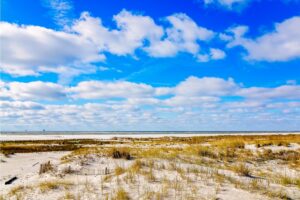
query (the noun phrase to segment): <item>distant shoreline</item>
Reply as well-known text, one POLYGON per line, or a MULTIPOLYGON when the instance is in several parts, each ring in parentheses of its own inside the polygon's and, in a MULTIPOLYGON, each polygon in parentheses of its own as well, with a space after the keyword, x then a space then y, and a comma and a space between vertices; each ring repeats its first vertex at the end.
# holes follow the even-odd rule
POLYGON ((264 132, 99 132, 96 134, 94 134, 98 132, 90 132, 90 134, 86 134, 89 132, 83 132, 79 134, 76 132, 47 132, 46 134, 42 132, 36 132, 33 135, 32 132, 25 132, 20 134, 20 132, 10 133, 0 133, 0 141, 11 141, 34 140, 49 140, 72 139, 102 139, 106 140, 111 139, 115 137, 124 138, 128 137, 133 138, 148 138, 171 137, 184 137, 207 136, 218 136, 222 135, 226 136, 231 135, 283 135, 296 134, 300 134, 300 132, 269 132, 264 132))
POLYGON ((296 130, 292 131, 0 131, 0 135, 11 135, 9 134, 19 135, 60 135, 79 134, 79 135, 84 134, 88 135, 109 134, 115 134, 119 135, 120 134, 129 135, 138 133, 141 134, 184 134, 182 133, 191 134, 221 134, 219 133, 226 134, 234 134, 239 133, 243 134, 258 133, 300 133, 300 130, 296 130))

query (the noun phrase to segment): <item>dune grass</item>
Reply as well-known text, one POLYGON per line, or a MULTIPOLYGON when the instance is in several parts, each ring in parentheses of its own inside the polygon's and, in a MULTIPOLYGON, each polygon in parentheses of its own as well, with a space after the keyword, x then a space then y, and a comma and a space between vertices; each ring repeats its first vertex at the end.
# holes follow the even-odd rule
POLYGON ((121 187, 119 187, 116 192, 115 194, 116 195, 112 197, 112 200, 128 200, 130 199, 128 193, 121 187))
POLYGON ((242 176, 246 176, 250 177, 251 175, 251 171, 249 167, 243 163, 235 166, 234 166, 233 170, 238 174, 242 176))
MULTIPOLYGON (((300 149, 291 148, 294 143, 300 144, 300 135, 232 136, 212 136, 180 138, 176 137, 150 138, 124 138, 119 141, 117 137, 111 142, 84 140, 61 142, 50 141, 44 144, 27 142, 23 144, 10 142, 0 144, 5 147, 5 152, 15 152, 15 146, 23 147, 32 143, 34 147, 27 147, 31 152, 39 152, 39 145, 44 147, 54 145, 62 147, 68 145, 65 150, 71 152, 61 159, 65 168, 59 168, 49 163, 43 163, 41 174, 57 175, 57 173, 48 173, 55 169, 61 169, 62 174, 73 174, 72 164, 78 164, 83 168, 92 168, 96 162, 100 162, 104 169, 109 168, 99 175, 100 185, 86 183, 84 191, 89 191, 92 195, 94 191, 100 189, 102 198, 115 199, 129 199, 137 196, 141 199, 199 199, 201 195, 201 189, 208 187, 215 187, 214 192, 203 198, 217 198, 218 194, 222 187, 234 187, 238 189, 263 195, 268 199, 277 198, 288 199, 290 194, 286 192, 285 188, 300 188, 300 179, 294 175, 287 176, 272 170, 270 164, 299 172, 300 160, 300 149)), ((74 198, 64 190, 72 187, 72 183, 64 183, 56 180, 39 183, 38 187, 42 194, 47 195, 49 191, 61 191, 66 200, 74 198)), ((20 187, 11 192, 11 196, 25 196, 24 188, 20 187)), ((80 172, 75 174, 80 176, 80 172)))
POLYGON ((73 182, 62 180, 50 180, 52 181, 48 181, 40 182, 38 185, 38 187, 42 193, 44 193, 48 192, 52 190, 57 190, 61 188, 64 189, 68 189, 75 184, 71 183, 73 182))

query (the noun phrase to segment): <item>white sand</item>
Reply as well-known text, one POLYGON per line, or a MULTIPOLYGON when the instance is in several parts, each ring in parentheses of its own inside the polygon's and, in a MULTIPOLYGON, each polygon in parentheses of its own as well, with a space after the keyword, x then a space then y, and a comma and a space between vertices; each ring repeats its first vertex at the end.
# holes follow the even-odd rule
MULTIPOLYGON (((0 194, 7 194, 8 191, 13 188, 20 185, 24 186, 25 185, 32 187, 29 191, 23 193, 27 199, 62 199, 65 194, 66 190, 60 189, 51 190, 50 192, 44 193, 40 191, 38 185, 40 182, 52 180, 70 180, 76 184, 70 189, 72 194, 80 196, 80 199, 101 199, 105 197, 106 191, 114 191, 121 185, 127 190, 131 190, 130 194, 133 199, 140 199, 145 196, 148 190, 153 191, 160 192, 161 190, 160 182, 155 182, 150 183, 142 176, 137 178, 137 182, 129 187, 125 182, 118 183, 118 178, 114 177, 111 181, 103 184, 104 192, 100 191, 101 179, 104 175, 103 172, 106 167, 112 172, 117 165, 127 169, 135 161, 129 161, 122 159, 115 159, 99 157, 90 157, 86 165, 79 167, 78 163, 74 162, 66 164, 62 164, 59 162, 59 158, 67 153, 65 152, 47 152, 45 153, 35 153, 15 154, 8 158, 1 157, 7 161, 5 163, 1 163, 0 188, 0 194), (41 163, 49 161, 60 168, 71 165, 73 169, 77 168, 80 169, 80 174, 68 175, 63 178, 59 178, 55 175, 48 174, 38 175, 39 165, 41 163), (4 181, 13 176, 17 176, 19 178, 13 184, 4 186, 4 181), (35 163, 39 162, 40 163, 32 167, 35 163)), ((196 194, 192 194, 188 188, 176 192, 172 189, 170 189, 167 199, 181 199, 190 195, 201 197, 201 199, 213 199, 217 197, 226 200, 238 200, 242 198, 245 200, 249 199, 270 199, 265 196, 256 193, 252 193, 242 189, 233 188, 233 185, 225 184, 216 192, 216 184, 210 180, 206 179, 205 174, 202 178, 194 176, 190 178, 198 182, 196 194)), ((159 171, 155 170, 154 172, 155 176, 163 178, 166 174, 172 185, 180 178, 176 172, 167 170, 159 171)), ((179 166, 185 169, 189 166, 178 163, 179 166)), ((179 181, 178 184, 190 184, 185 181, 179 181)), ((126 176, 123 173, 120 178, 126 176)), ((207 171, 206 167, 201 169, 207 171)), ((113 195, 113 193, 109 192, 108 194, 113 195)))
POLYGON ((60 162, 60 158, 69 152, 40 152, 38 153, 17 153, 6 157, 2 154, 0 154, 1 161, 0 164, 0 192, 6 191, 13 186, 20 184, 25 184, 30 181, 27 180, 38 175, 39 171, 40 164, 46 162, 50 160, 52 163, 57 164, 60 162), (4 185, 5 182, 15 176, 19 178, 10 185, 4 185))
POLYGON ((28 134, 29 135, 21 134, 23 135, 13 134, 5 134, 1 133, 0 136, 0 141, 12 141, 33 140, 50 140, 71 139, 104 139, 106 140, 114 138, 112 137, 125 138, 149 138, 170 137, 183 137, 204 136, 210 136, 231 135, 281 135, 296 134, 300 134, 300 132, 292 132, 294 133, 288 132, 273 132, 275 133, 269 132, 262 132, 254 133, 256 132, 252 132, 250 133, 232 133, 228 134, 224 133, 209 133, 205 134, 193 133, 173 133, 151 134, 79 134, 70 135, 66 134, 65 135, 61 134, 57 135, 59 134, 32 135, 28 134))
MULTIPOLYGON (((190 196, 195 199, 211 199, 234 200, 275 199, 262 194, 262 192, 251 192, 246 189, 239 188, 228 182, 220 184, 209 177, 215 169, 207 166, 157 159, 155 161, 157 166, 164 165, 164 168, 154 168, 153 173, 159 181, 150 181, 146 179, 147 174, 141 175, 135 175, 135 183, 130 183, 126 178, 129 174, 126 172, 118 177, 114 175, 114 169, 118 166, 126 169, 132 165, 135 160, 114 159, 93 154, 81 157, 76 157, 71 162, 65 163, 61 163, 61 157, 71 152, 41 152, 39 153, 17 153, 6 157, 0 153, 0 195, 7 195, 4 197, 9 197, 8 192, 13 188, 17 186, 30 186, 30 189, 23 189, 22 194, 28 199, 65 199, 66 192, 69 191, 80 199, 105 199, 106 195, 113 196, 121 185, 130 195, 134 199, 144 199, 146 194, 152 192, 158 193, 162 192, 165 178, 169 180, 169 187, 168 197, 163 199, 185 199, 190 196), (40 190, 39 183, 51 180, 60 181, 71 181, 74 185, 68 189, 64 189, 62 185, 59 189, 53 189, 45 193, 40 190), (201 173, 186 173, 189 178, 182 178, 176 169, 168 169, 172 162, 185 171, 197 168, 201 173), (48 172, 39 176, 39 170, 40 164, 49 161, 55 166, 55 172, 48 172), (109 174, 114 176, 111 180, 104 182, 105 172, 108 168, 109 174), (62 173, 69 165, 77 173, 67 174, 62 173), (4 185, 4 182, 15 176, 19 178, 10 185, 4 185), (182 185, 182 189, 175 190, 173 185, 177 182, 182 185), (191 190, 196 187, 195 191, 191 190)), ((36 140, 59 139, 110 139, 113 137, 154 137, 175 136, 179 137, 194 136, 202 136, 198 134, 180 134, 130 135, 126 134, 122 135, 110 135, 13 135, 1 135, 0 140, 36 140)), ((269 161, 271 162, 250 164, 257 169, 279 175, 286 175, 297 178, 300 174, 299 170, 294 170, 288 169, 286 165, 282 165, 276 161, 269 161)), ((268 186, 270 190, 283 188, 287 191, 289 195, 296 199, 300 198, 300 191, 294 187, 285 187, 276 183, 272 183, 268 186)), ((221 169, 217 172, 249 184, 254 179, 247 177, 242 177, 231 171, 221 169)), ((272 151, 283 150, 295 150, 299 149, 299 144, 293 144, 288 147, 278 147, 272 146, 262 147, 259 149, 271 149, 272 151)), ((250 149, 254 151, 259 150, 253 145, 246 145, 246 149, 250 149)), ((217 134, 201 134, 204 136, 217 134)), ((261 183, 267 182, 262 179, 261 183)), ((146 165, 145 170, 149 170, 146 165)))

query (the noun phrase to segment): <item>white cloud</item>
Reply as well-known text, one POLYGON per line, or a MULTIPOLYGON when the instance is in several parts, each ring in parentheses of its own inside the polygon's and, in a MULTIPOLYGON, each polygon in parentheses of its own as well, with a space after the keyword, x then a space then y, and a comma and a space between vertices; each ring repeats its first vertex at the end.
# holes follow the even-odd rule
MULTIPOLYGON (((64 27, 63 31, 59 31, 38 26, 26 25, 19 25, 6 22, 0 22, 0 33, 2 62, 0 68, 2 72, 17 76, 38 75, 49 72, 60 74, 61 82, 65 82, 73 76, 85 73, 93 73, 98 69, 92 64, 95 62, 103 61, 106 53, 122 56, 129 55, 135 57, 136 50, 145 51, 149 56, 160 57, 167 57, 174 56, 181 51, 195 55, 199 53, 200 47, 200 42, 207 42, 215 35, 214 32, 198 25, 189 17, 185 14, 179 13, 166 17, 166 21, 169 22, 169 26, 164 27, 156 24, 152 17, 137 14, 124 10, 113 17, 117 27, 114 30, 104 26, 100 18, 90 16, 87 12, 82 13, 78 20, 73 21, 72 25, 64 27)), ((68 6, 67 1, 59 1, 55 0, 50 2, 58 5, 57 10, 59 19, 63 18, 64 12, 68 10, 68 6)), ((211 50, 212 59, 219 59, 221 50, 211 50)))
POLYGON ((254 129, 268 128, 281 129, 285 127, 289 129, 299 128, 298 124, 300 111, 299 106, 300 92, 299 85, 284 85, 273 88, 252 87, 247 88, 235 83, 233 79, 226 79, 214 77, 195 77, 191 76, 173 87, 154 87, 148 84, 123 81, 83 81, 72 87, 68 87, 53 83, 36 81, 27 83, 15 82, 0 82, 0 94, 4 100, 0 101, 1 113, 0 111, 1 122, 6 126, 0 128, 8 130, 40 129, 73 130, 140 130, 177 130, 181 129, 188 130, 212 130, 239 128, 249 130, 249 126, 254 129), (95 99, 102 103, 82 103, 81 99, 95 99), (233 96, 245 97, 227 101, 222 98, 233 96), (67 104, 58 103, 54 100, 63 100, 67 104), (50 100, 46 103, 41 103, 45 100, 50 100), (269 125, 276 123, 276 127, 269 125))
POLYGON ((52 16, 56 24, 63 27, 70 24, 71 23, 71 19, 70 18, 73 12, 73 3, 69 0, 43 0, 43 5, 48 8, 50 9, 50 13, 52 16))
POLYGON ((231 78, 227 80, 221 79, 223 78, 210 77, 206 77, 200 78, 192 76, 191 76, 184 81, 178 84, 175 89, 175 94, 181 96, 224 96, 233 93, 238 87, 238 86, 231 78))
POLYGON ((83 13, 80 19, 76 21, 72 29, 72 30, 86 38, 91 40, 98 45, 99 49, 118 55, 130 55, 134 54, 135 50, 140 48, 146 51, 150 56, 159 57, 165 57, 174 56, 179 52, 187 52, 193 54, 197 53, 199 50, 199 46, 198 41, 206 41, 212 38, 214 35, 213 31, 207 29, 199 26, 190 18, 186 15, 181 13, 166 17, 166 21, 170 23, 170 27, 164 29, 163 27, 156 24, 152 18, 148 16, 138 15, 125 10, 124 10, 113 17, 117 25, 117 29, 113 29, 111 30, 103 26, 101 19, 90 16, 87 12, 83 13), (148 44, 145 43, 147 40, 148 44))
POLYGON ((138 105, 157 105, 162 102, 158 99, 154 98, 130 98, 128 99, 127 99, 126 103, 128 103, 128 104, 137 106, 138 105))
POLYGON ((0 22, 0 39, 2 43, 1 46, 1 62, 0 70, 9 74, 22 76, 23 75, 37 75, 47 69, 54 72, 59 66, 76 66, 81 67, 82 64, 96 61, 103 60, 103 55, 98 55, 98 50, 94 44, 87 40, 76 35, 49 29, 37 26, 21 26, 4 22, 0 22))
POLYGON ((139 103, 123 101, 117 104, 97 103, 88 103, 81 105, 72 104, 58 105, 51 105, 47 104, 40 107, 38 103, 30 102, 14 102, 8 101, 0 102, 0 106, 5 108, 0 113, 1 122, 6 125, 1 127, 2 130, 40 130, 44 129, 49 130, 139 130, 231 130, 248 130, 266 129, 279 130, 286 129, 291 130, 299 128, 299 103, 295 102, 291 103, 287 102, 283 102, 280 104, 274 104, 269 108, 253 103, 241 103, 238 105, 232 105, 222 104, 216 101, 203 98, 198 99, 194 98, 189 98, 180 100, 180 98, 171 98, 169 106, 160 102, 156 103, 157 100, 144 100, 149 102, 144 102, 137 100, 139 103), (151 109, 141 105, 150 103, 155 106, 151 109), (187 100, 191 105, 183 103, 187 100), (284 118, 281 114, 284 113, 284 118))
POLYGON ((41 104, 35 102, 29 101, 0 101, 0 107, 2 112, 3 112, 9 109, 24 110, 37 110, 44 109, 44 106, 41 104))
POLYGON ((225 52, 219 49, 213 48, 212 49, 211 47, 210 52, 211 59, 216 60, 224 59, 226 56, 225 52))
POLYGON ((210 58, 208 54, 200 54, 198 55, 197 56, 197 61, 200 62, 208 62, 210 58))
POLYGON ((174 93, 174 88, 170 87, 159 87, 155 88, 155 95, 158 96, 169 95, 174 93))
POLYGON ((215 105, 212 103, 218 102, 220 99, 218 97, 206 96, 196 96, 192 97, 188 96, 175 96, 173 97, 172 97, 163 101, 164 104, 170 106, 182 106, 191 107, 195 106, 208 107, 212 107, 215 105))
POLYGON ((236 94, 239 96, 241 96, 252 99, 275 99, 279 98, 288 99, 300 99, 300 86, 298 85, 284 85, 274 88, 267 88, 257 87, 243 88, 239 90, 236 94))
POLYGON ((227 108, 258 108, 266 106, 266 103, 264 101, 256 100, 258 101, 252 100, 248 100, 244 101, 234 102, 229 102, 223 105, 227 108))
POLYGON ((53 83, 47 82, 36 81, 32 82, 25 83, 21 82, 12 82, 6 83, 2 82, 0 88, 1 93, 2 95, 0 97, 5 99, 10 98, 8 99, 21 100, 60 100, 66 98, 65 88, 63 86, 53 83))
POLYGON ((120 98, 130 98, 141 99, 160 96, 169 95, 175 95, 181 97, 205 97, 204 100, 208 96, 223 96, 232 94, 236 90, 238 89, 238 85, 231 79, 225 80, 220 78, 210 77, 199 78, 197 77, 191 76, 174 87, 153 87, 149 85, 142 83, 138 83, 123 81, 108 82, 102 81, 87 81, 81 82, 77 85, 68 89, 68 93, 74 98, 91 99, 97 99, 120 98))
POLYGON ((145 48, 148 53, 152 56, 157 57, 162 57, 173 56, 180 52, 187 52, 193 54, 198 53, 200 47, 197 41, 208 41, 214 36, 214 32, 203 27, 197 25, 191 18, 186 15, 182 13, 178 13, 167 17, 166 19, 171 25, 171 27, 166 29, 166 38, 162 40, 157 40, 152 42, 150 46, 145 48))
POLYGON ((83 81, 85 82, 80 82, 77 86, 73 87, 71 87, 68 91, 72 93, 73 98, 92 99, 115 98, 119 98, 140 97, 148 97, 153 96, 153 95, 155 91, 153 87, 152 86, 141 83, 136 83, 124 81, 111 82, 95 81, 83 81))
POLYGON ((204 2, 204 4, 209 5, 213 4, 218 5, 224 7, 228 9, 233 9, 235 7, 239 7, 244 5, 250 2, 252 0, 203 0, 204 2))
POLYGON ((223 51, 219 49, 214 48, 210 48, 210 50, 209 54, 198 54, 197 56, 197 60, 200 62, 207 62, 211 60, 217 60, 224 59, 226 57, 226 53, 223 51))
POLYGON ((279 23, 275 24, 275 30, 269 33, 267 33, 255 39, 245 38, 244 35, 247 31, 247 27, 243 26, 237 27, 231 30, 234 34, 234 39, 228 43, 228 47, 241 46, 247 50, 248 54, 245 59, 261 61, 260 60, 273 62, 276 61, 286 61, 298 58, 300 58, 300 17, 296 16, 279 23))
MULTIPOLYGON (((117 103, 121 100, 126 100, 132 104, 140 102, 149 102, 149 104, 168 102, 183 102, 184 97, 186 100, 186 105, 189 102, 215 99, 219 97, 234 96, 244 97, 252 102, 257 100, 294 99, 300 99, 300 85, 282 85, 274 88, 254 87, 247 88, 234 82, 233 78, 225 79, 214 77, 201 77, 189 76, 186 80, 182 81, 173 87, 156 87, 143 83, 139 83, 124 81, 83 81, 74 86, 70 87, 48 82, 35 81, 26 83, 20 82, 0 82, 0 99, 27 100, 59 100, 94 99, 101 99, 106 101, 107 103, 116 101, 117 103)), ((173 103, 167 103, 170 105, 173 103)))
POLYGON ((93 41, 97 45, 100 50, 109 52, 113 54, 120 55, 134 54, 135 50, 138 48, 143 47, 146 40, 151 41, 155 40, 159 40, 163 33, 163 28, 156 25, 152 18, 145 16, 139 15, 135 15, 128 11, 124 10, 118 14, 114 16, 114 20, 116 23, 118 29, 109 30, 108 28, 104 27, 100 18, 96 18, 91 16, 86 12, 81 15, 80 19, 76 21, 72 29, 85 38, 93 41))

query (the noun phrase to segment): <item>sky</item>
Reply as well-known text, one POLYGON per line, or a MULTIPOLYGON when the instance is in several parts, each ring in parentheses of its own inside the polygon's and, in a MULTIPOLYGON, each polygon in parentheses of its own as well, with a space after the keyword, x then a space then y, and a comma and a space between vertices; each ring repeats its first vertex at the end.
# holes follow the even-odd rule
POLYGON ((300 130, 300 0, 132 0, 1 0, 0 51, 0 130, 5 131, 38 131, 42 130, 55 131, 293 131, 300 130))

